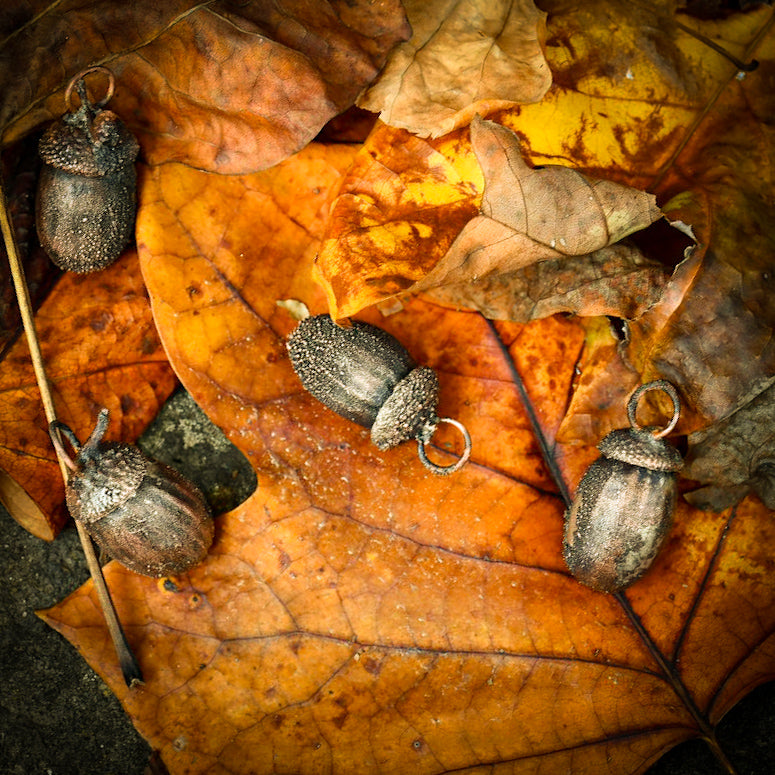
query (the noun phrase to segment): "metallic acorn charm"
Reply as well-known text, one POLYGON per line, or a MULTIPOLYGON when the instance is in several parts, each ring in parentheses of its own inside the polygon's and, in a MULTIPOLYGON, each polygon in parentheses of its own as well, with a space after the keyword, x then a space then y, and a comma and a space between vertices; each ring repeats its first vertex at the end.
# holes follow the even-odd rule
POLYGON ((455 419, 437 417, 436 412, 439 390, 438 376, 430 367, 418 367, 401 343, 382 329, 361 321, 352 321, 350 327, 338 326, 327 313, 305 318, 288 338, 287 345, 292 364, 303 385, 315 398, 340 415, 371 430, 372 441, 382 451, 410 439, 417 439, 419 456, 424 465, 435 474, 446 475, 458 470, 467 462, 471 451, 471 441, 467 429, 455 419), (440 422, 450 423, 460 431, 465 441, 465 450, 457 462, 449 466, 439 466, 428 459, 425 449, 440 422))
POLYGON ((55 448, 70 470, 66 491, 67 506, 73 518, 82 523, 100 548, 123 565, 138 573, 153 577, 181 574, 204 559, 214 538, 214 524, 209 508, 200 490, 171 467, 148 458, 134 445, 101 441, 109 422, 108 410, 102 409, 93 433, 82 447, 68 426, 57 422, 50 424, 50 434, 55 448), (77 454, 74 460, 65 452, 59 432, 69 440, 77 454))
POLYGON ((117 115, 104 108, 114 92, 114 74, 100 66, 87 69, 74 77, 68 85, 64 98, 69 110, 43 134, 39 144, 39 153, 43 163, 38 185, 36 204, 37 231, 42 246, 55 264, 65 270, 81 273, 97 271, 112 264, 132 239, 136 212, 136 173, 134 165, 139 149, 137 141, 117 115), (106 71, 110 79, 107 95, 96 104, 87 97, 84 76, 93 71, 106 71), (73 88, 82 102, 76 111, 71 102, 73 88))
POLYGON ((614 593, 632 584, 646 572, 658 553, 671 525, 677 496, 677 474, 683 464, 680 452, 662 439, 675 428, 680 414, 679 396, 673 385, 662 379, 640 386, 631 396, 627 408, 631 428, 611 431, 597 446, 603 455, 590 466, 579 484, 575 499, 565 515, 563 553, 567 566, 576 579, 595 590, 614 593), (673 417, 664 429, 640 428, 635 417, 639 398, 648 390, 662 390, 670 396, 674 409, 673 417))

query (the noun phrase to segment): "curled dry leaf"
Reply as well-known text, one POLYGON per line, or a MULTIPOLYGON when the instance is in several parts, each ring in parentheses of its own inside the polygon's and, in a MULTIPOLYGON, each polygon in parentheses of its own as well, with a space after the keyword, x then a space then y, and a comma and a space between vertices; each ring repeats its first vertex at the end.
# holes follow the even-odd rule
MULTIPOLYGON (((36 314, 36 326, 54 400, 61 419, 82 438, 88 437, 100 408, 108 407, 112 418, 110 433, 131 439, 137 438, 175 387, 176 381, 157 335, 135 253, 131 250, 110 268, 99 273, 84 275, 67 274, 62 278, 36 314)), ((26 340, 22 335, 3 356, 0 379, 0 497, 11 515, 30 532, 49 541, 54 538, 69 516, 63 506, 64 489, 36 384, 26 340)))
POLYGON ((561 258, 599 250, 661 218, 653 196, 619 183, 592 179, 574 170, 556 166, 534 169, 523 161, 517 136, 506 127, 476 118, 469 131, 460 129, 436 141, 426 141, 383 125, 377 127, 359 153, 334 202, 330 223, 316 266, 316 275, 327 292, 332 317, 346 317, 397 294, 434 291, 434 297, 454 306, 472 306, 495 317, 523 320, 558 309, 588 314, 638 315, 658 298, 667 271, 628 245, 564 266, 561 258), (524 269, 542 261, 552 262, 548 268, 525 274, 524 269), (527 299, 519 294, 526 286, 538 294, 527 299), (481 202, 481 215, 473 209, 481 202), (540 287, 534 278, 541 274, 540 287))
POLYGON ((708 429, 689 435, 690 454, 686 462, 685 475, 689 478, 704 482, 705 486, 687 494, 687 499, 699 507, 720 511, 736 503, 751 491, 757 494, 768 508, 775 509, 775 386, 771 385, 733 414, 708 429))
POLYGON ((302 3, 286 0, 274 3, 193 2, 188 0, 160 3, 146 0, 130 3, 104 1, 85 6, 74 2, 57 3, 36 14, 31 8, 27 19, 21 11, 0 15, 0 68, 4 98, 0 110, 0 136, 5 145, 63 112, 62 92, 71 75, 96 62, 112 68, 119 83, 110 107, 126 121, 141 143, 145 159, 153 163, 180 161, 197 167, 231 173, 268 168, 307 144, 330 118, 348 107, 379 71, 390 48, 411 34, 400 1, 388 0, 375 5, 367 0, 302 3))
MULTIPOLYGON (((142 264, 164 345, 188 389, 254 463, 260 486, 248 502, 217 520, 217 540, 206 563, 171 584, 138 577, 113 564, 105 571, 147 680, 144 688, 125 689, 88 585, 43 616, 72 641, 115 691, 143 735, 159 750, 170 772, 430 772, 488 768, 633 773, 682 740, 698 736, 712 740, 718 720, 748 689, 775 674, 775 588, 769 583, 775 519, 752 500, 718 518, 681 505, 667 545, 649 574, 619 599, 593 592, 569 578, 561 557, 563 508, 513 377, 524 374, 525 390, 554 465, 574 485, 596 450, 557 443, 556 435, 567 405, 585 335, 578 321, 558 316, 528 324, 498 323, 417 300, 382 322, 374 309, 362 316, 395 334, 417 360, 439 371, 442 413, 462 419, 473 436, 473 458, 457 475, 443 479, 426 474, 411 443, 380 454, 366 431, 328 411, 301 388, 286 356, 284 338, 296 324, 277 299, 300 299, 319 312, 326 301, 307 271, 324 229, 326 193, 352 161, 352 150, 311 147, 270 171, 247 177, 212 176, 174 164, 155 168, 146 175, 138 231, 142 264)), ((460 452, 455 434, 439 434, 435 454, 447 462, 460 452)))
POLYGON ((420 136, 438 137, 467 122, 476 110, 516 103, 538 102, 551 85, 551 73, 543 53, 546 13, 538 10, 532 0, 509 2, 503 0, 465 0, 461 2, 446 0, 405 0, 404 4, 413 33, 411 39, 397 46, 391 53, 384 69, 358 102, 361 107, 380 114, 381 120, 392 126, 408 130, 420 136))
MULTIPOLYGON (((650 225, 662 216, 653 195, 610 181, 591 179, 575 170, 558 166, 531 168, 523 160, 517 136, 506 127, 476 117, 471 126, 471 143, 484 173, 485 185, 480 216, 467 223, 445 256, 410 290, 421 291, 451 284, 460 284, 510 273, 545 260, 590 254, 650 225)), ((597 268, 606 267, 604 258, 597 261, 597 268)))

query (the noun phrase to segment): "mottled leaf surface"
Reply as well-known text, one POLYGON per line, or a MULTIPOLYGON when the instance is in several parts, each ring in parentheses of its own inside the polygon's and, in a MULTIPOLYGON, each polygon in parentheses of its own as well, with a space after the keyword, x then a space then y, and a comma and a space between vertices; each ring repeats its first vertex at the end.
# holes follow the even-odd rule
MULTIPOLYGON (((99 410, 105 406, 111 411, 111 424, 107 438, 137 437, 152 420, 177 383, 159 340, 135 252, 129 251, 109 269, 93 275, 64 275, 36 314, 36 326, 54 401, 60 418, 84 441, 92 430, 99 410)), ((12 516, 34 535, 50 540, 54 538, 69 517, 63 506, 64 490, 33 371, 26 338, 22 335, 3 355, 0 371, 0 497, 12 516)))
MULTIPOLYGON (((576 320, 554 317, 528 324, 499 323, 418 300, 387 319, 372 310, 362 316, 396 334, 418 361, 436 367, 441 381, 441 412, 467 424, 474 442, 472 460, 451 478, 432 477, 421 465, 410 442, 382 454, 370 442, 367 431, 333 414, 303 391, 289 364, 283 340, 296 323, 278 300, 298 299, 321 312, 326 300, 309 275, 310 264, 325 229, 326 195, 352 162, 352 150, 312 146, 273 170, 248 177, 217 177, 176 165, 157 167, 144 174, 139 239, 144 274, 166 350, 189 391, 254 463, 260 486, 247 503, 217 519, 217 540, 206 562, 185 577, 154 581, 108 565, 107 577, 147 679, 144 688, 125 689, 89 584, 44 616, 94 664, 173 773, 376 772, 639 772, 677 742, 700 735, 713 739, 714 724, 748 689, 773 675, 775 613, 771 550, 775 523, 758 502, 749 499, 720 516, 696 511, 681 501, 667 546, 648 575, 619 598, 591 592, 568 577, 560 553, 563 503, 536 443, 538 426, 566 482, 573 487, 596 450, 556 442, 587 333, 576 320), (511 367, 522 374, 537 426, 531 425, 511 367)), ((445 463, 461 450, 457 436, 439 432, 432 453, 445 463)))

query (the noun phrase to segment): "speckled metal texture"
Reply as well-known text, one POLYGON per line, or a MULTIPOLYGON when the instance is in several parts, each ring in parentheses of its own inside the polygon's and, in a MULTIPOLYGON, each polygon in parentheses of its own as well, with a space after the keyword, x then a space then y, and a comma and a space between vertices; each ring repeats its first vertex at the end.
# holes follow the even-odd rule
POLYGON ((564 558, 569 569, 576 579, 598 591, 613 592, 631 585, 646 572, 657 555, 671 526, 677 494, 676 474, 672 472, 657 471, 602 457, 589 467, 579 486, 571 508, 567 511, 563 547, 564 558))
POLYGON ((407 440, 420 437, 430 438, 438 422, 436 415, 439 393, 439 382, 436 373, 430 367, 417 367, 396 386, 381 408, 371 429, 371 437, 374 444, 382 450, 387 449, 407 440))
POLYGON ((675 447, 660 438, 655 438, 648 430, 618 429, 611 432, 599 443, 598 448, 606 457, 657 471, 677 471, 682 468, 683 462, 681 455, 675 447))
POLYGON ((100 111, 87 102, 73 113, 67 113, 44 133, 38 146, 43 165, 39 179, 36 203, 36 224, 41 244, 55 264, 65 270, 83 273, 102 269, 114 262, 133 237, 136 208, 136 174, 134 165, 139 149, 137 141, 118 117, 110 111, 100 111))
POLYGON ((66 492, 68 506, 74 518, 83 521, 92 537, 103 551, 133 571, 152 577, 181 574, 203 560, 213 540, 214 528, 210 509, 198 488, 170 467, 147 458, 133 445, 100 442, 95 449, 84 447, 85 452, 76 457, 77 471, 70 477, 66 492))
POLYGON ((350 327, 339 326, 326 314, 305 318, 288 338, 287 345, 292 364, 303 385, 313 396, 338 414, 367 428, 371 428, 378 414, 398 383, 415 368, 415 363, 401 343, 384 330, 361 321, 353 321, 350 327))
POLYGON ((149 461, 138 448, 127 444, 105 442, 99 444, 97 453, 88 448, 76 457, 77 472, 69 478, 66 490, 66 499, 68 508, 72 516, 89 526, 110 512, 121 506, 132 497, 144 478, 149 461))

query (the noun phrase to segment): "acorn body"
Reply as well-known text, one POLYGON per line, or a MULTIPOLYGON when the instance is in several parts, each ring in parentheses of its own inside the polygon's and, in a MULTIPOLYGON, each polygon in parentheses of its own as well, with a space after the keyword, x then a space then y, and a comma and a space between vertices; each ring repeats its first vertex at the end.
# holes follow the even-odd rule
POLYGON ((82 273, 103 269, 113 263, 133 237, 136 208, 136 174, 134 165, 139 149, 137 141, 117 115, 89 101, 81 78, 76 85, 81 101, 80 109, 65 114, 44 133, 39 144, 39 153, 43 163, 38 185, 36 204, 36 223, 40 242, 54 263, 62 269, 82 273))
MULTIPOLYGON (((566 511, 563 545, 563 555, 569 569, 575 578, 591 588, 605 592, 615 592, 632 584, 648 570, 658 553, 670 528, 677 498, 677 474, 683 463, 680 453, 671 445, 647 429, 633 427, 611 431, 598 445, 602 456, 590 466, 581 481, 571 507, 566 511)), ((676 408, 673 426, 678 414, 677 395, 670 385, 676 408)), ((666 389, 660 381, 643 387, 666 389)))
MULTIPOLYGON (((101 549, 128 568, 143 575, 158 577, 183 573, 203 560, 213 540, 214 528, 210 509, 198 488, 170 467, 148 458, 136 447, 129 444, 102 442, 101 438, 107 426, 107 412, 103 409, 97 427, 87 443, 81 447, 67 426, 57 425, 70 439, 79 454, 71 462, 71 471, 66 488, 66 501, 72 517, 82 523, 101 549)), ((52 437, 61 452, 61 447, 53 430, 52 437)))
POLYGON ((304 387, 317 399, 341 416, 370 429, 372 441, 383 451, 411 438, 430 438, 438 422, 436 412, 439 390, 438 378, 433 370, 427 367, 418 367, 401 343, 384 330, 361 321, 353 321, 348 328, 337 325, 328 314, 305 318, 289 337, 287 345, 292 364, 304 387))

